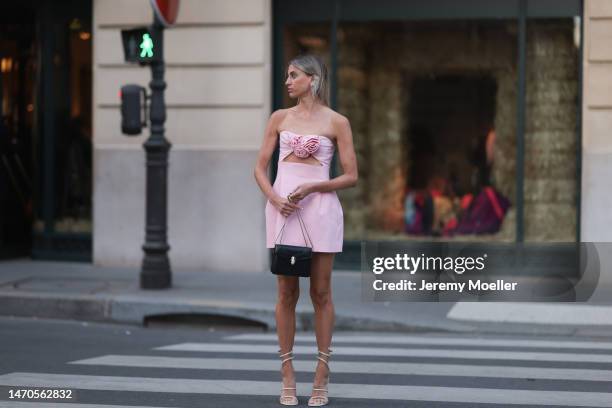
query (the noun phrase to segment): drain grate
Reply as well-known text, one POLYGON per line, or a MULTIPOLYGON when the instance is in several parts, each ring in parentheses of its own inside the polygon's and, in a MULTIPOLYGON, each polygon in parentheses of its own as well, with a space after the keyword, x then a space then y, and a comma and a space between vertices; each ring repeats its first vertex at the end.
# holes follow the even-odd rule
POLYGON ((176 328, 178 327, 227 330, 237 329, 241 330, 246 329, 258 329, 262 331, 268 331, 268 325, 256 320, 233 316, 218 314, 192 313, 173 313, 171 314, 166 314, 145 316, 143 324, 146 327, 162 327, 176 328))

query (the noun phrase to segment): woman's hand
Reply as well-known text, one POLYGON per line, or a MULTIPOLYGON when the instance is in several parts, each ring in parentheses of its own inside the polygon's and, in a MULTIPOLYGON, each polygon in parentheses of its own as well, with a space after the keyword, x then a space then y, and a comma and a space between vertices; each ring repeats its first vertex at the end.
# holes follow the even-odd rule
POLYGON ((277 195, 269 201, 279 210, 283 216, 287 217, 296 210, 302 208, 295 203, 291 202, 287 197, 282 197, 277 195))
POLYGON ((315 191, 314 189, 315 185, 314 183, 306 183, 299 185, 289 196, 289 198, 292 202, 297 203, 303 199, 309 194, 315 191))

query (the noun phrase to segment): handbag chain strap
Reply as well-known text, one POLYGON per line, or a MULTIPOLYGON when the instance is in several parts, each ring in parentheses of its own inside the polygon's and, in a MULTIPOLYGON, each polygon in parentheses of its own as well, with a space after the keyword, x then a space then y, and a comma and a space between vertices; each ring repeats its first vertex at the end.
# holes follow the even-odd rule
MULTIPOLYGON (((313 246, 312 241, 310 237, 300 213, 300 212, 299 208, 297 211, 298 219, 304 240, 306 246, 308 246, 308 242, 306 240, 306 236, 308 236, 308 240, 310 241, 310 246, 312 247, 313 246), (306 235, 304 233, 305 231, 306 235)), ((276 243, 280 234, 280 239, 282 243, 282 235, 284 231, 285 226, 289 217, 286 217, 285 221, 274 242, 276 243)))

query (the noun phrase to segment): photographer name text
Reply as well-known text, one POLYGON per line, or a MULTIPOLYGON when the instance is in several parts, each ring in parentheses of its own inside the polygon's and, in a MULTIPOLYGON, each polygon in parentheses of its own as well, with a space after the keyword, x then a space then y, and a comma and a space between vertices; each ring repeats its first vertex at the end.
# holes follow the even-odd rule
POLYGON ((424 280, 416 282, 410 280, 404 279, 397 282, 388 282, 378 279, 373 282, 373 290, 382 291, 452 291, 463 292, 466 288, 470 291, 512 291, 516 290, 517 282, 507 282, 500 278, 494 282, 483 281, 479 280, 469 280, 466 282, 428 282, 424 280))

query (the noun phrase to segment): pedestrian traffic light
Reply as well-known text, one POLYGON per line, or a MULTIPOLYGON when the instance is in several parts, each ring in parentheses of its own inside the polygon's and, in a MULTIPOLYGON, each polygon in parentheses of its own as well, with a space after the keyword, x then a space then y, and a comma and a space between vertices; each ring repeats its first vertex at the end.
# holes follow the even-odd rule
POLYGON ((153 28, 135 28, 137 29, 123 30, 121 31, 124 50, 124 57, 126 62, 137 62, 143 65, 160 60, 162 43, 157 30, 153 28))
POLYGON ((121 126, 122 132, 127 135, 138 135, 142 132, 142 127, 146 125, 146 112, 147 108, 146 103, 147 97, 145 88, 139 85, 129 84, 121 87, 120 95, 121 101, 121 117, 122 115, 121 126))

